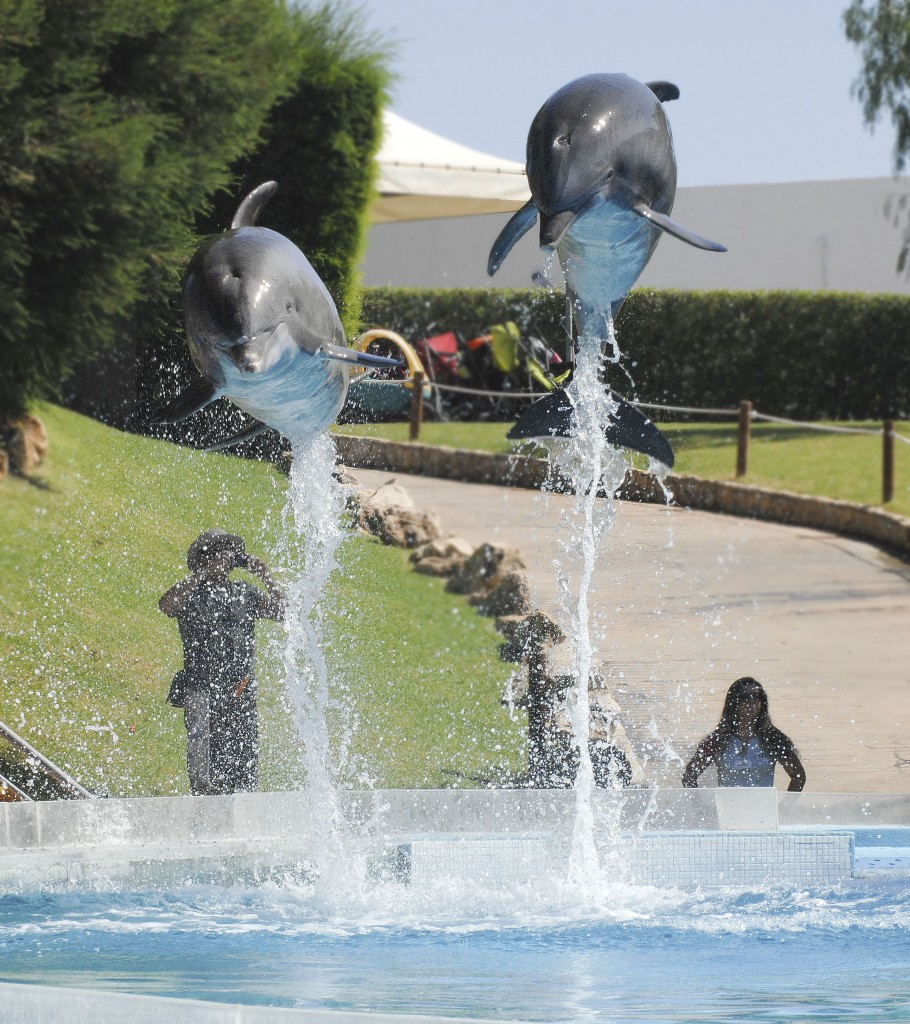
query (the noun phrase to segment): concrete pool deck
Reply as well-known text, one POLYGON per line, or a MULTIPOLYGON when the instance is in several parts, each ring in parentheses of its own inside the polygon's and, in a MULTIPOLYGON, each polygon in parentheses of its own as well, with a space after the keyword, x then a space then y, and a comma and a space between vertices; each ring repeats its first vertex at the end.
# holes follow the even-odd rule
MULTIPOLYGON (((617 518, 603 546, 591 597, 598 657, 605 663, 631 739, 642 755, 648 779, 663 786, 678 786, 681 769, 698 740, 716 724, 727 685, 740 675, 755 675, 769 691, 772 720, 796 742, 807 770, 809 789, 817 792, 910 793, 910 565, 869 544, 816 530, 678 508, 619 501, 617 518)), ((518 547, 527 561, 535 605, 564 623, 554 562, 564 558, 558 542, 562 514, 572 506, 573 498, 513 488, 359 469, 351 471, 364 486, 374 487, 393 477, 410 493, 419 508, 434 508, 441 517, 444 534, 457 534, 475 545, 485 541, 518 547)))

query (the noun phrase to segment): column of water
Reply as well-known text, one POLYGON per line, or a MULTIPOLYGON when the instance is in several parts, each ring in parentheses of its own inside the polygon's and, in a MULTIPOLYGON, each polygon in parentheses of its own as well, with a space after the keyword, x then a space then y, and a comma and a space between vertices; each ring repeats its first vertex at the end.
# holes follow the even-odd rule
MULTIPOLYGON (((589 598, 602 541, 615 519, 614 493, 628 469, 624 456, 609 445, 605 436, 616 405, 601 378, 602 348, 600 339, 581 336, 574 376, 566 391, 573 407, 576 427, 574 437, 551 447, 551 465, 561 477, 570 481, 575 495, 574 507, 564 523, 562 542, 565 554, 560 580, 564 607, 570 621, 574 656, 573 675, 576 682, 568 698, 571 712, 573 736, 579 747, 580 761, 576 784, 576 810, 569 869, 569 884, 583 891, 597 884, 602 873, 594 837, 595 832, 592 805, 594 779, 588 744, 590 713, 588 687, 595 661, 595 647, 592 637, 592 617, 589 598)), ((608 344, 614 341, 610 322, 608 344)))
POLYGON ((342 524, 344 495, 334 476, 335 446, 330 434, 322 431, 310 437, 294 440, 284 532, 288 546, 289 582, 287 589, 286 640, 283 657, 287 689, 292 705, 296 729, 304 748, 304 764, 320 878, 326 880, 327 868, 336 878, 340 865, 346 862, 342 841, 342 813, 332 775, 332 755, 327 720, 329 701, 329 675, 325 652, 325 599, 330 578, 337 565, 337 551, 345 535, 342 524))

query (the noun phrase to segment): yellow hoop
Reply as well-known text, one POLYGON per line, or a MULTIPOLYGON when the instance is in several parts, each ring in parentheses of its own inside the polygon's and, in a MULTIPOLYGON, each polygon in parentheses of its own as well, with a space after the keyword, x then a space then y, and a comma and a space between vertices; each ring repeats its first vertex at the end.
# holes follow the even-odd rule
MULTIPOLYGON (((415 350, 405 339, 395 332, 387 329, 372 329, 365 332, 354 339, 352 346, 356 351, 365 352, 372 341, 379 339, 390 341, 399 348, 406 362, 409 378, 413 378, 418 371, 423 374, 426 381, 427 375, 423 365, 415 350)), ((413 388, 413 380, 401 382, 406 388, 413 388)), ((359 376, 364 371, 358 368, 358 370, 352 370, 352 377, 355 373, 359 376)))

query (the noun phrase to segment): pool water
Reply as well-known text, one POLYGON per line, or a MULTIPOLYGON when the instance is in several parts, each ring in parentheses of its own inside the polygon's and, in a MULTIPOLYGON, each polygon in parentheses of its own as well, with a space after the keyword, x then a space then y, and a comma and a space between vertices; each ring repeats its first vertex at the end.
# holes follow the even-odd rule
POLYGON ((857 880, 837 888, 696 893, 618 886, 602 900, 571 907, 530 887, 494 895, 443 886, 420 895, 392 886, 371 895, 333 896, 294 882, 251 888, 200 887, 169 892, 48 892, 0 896, 0 980, 266 1005, 542 1021, 907 1021, 910 1017, 910 882, 906 879, 857 880))

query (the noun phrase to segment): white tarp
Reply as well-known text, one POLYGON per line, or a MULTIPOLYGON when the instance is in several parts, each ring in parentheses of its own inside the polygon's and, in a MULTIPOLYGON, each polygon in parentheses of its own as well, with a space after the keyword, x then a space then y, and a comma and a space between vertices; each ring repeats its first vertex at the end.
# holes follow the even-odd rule
POLYGON ((530 197, 524 166, 518 162, 505 160, 476 151, 418 126, 387 110, 384 114, 384 139, 377 157, 379 168, 377 187, 379 195, 371 207, 371 218, 374 223, 452 217, 513 211, 521 207, 530 197))

